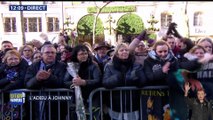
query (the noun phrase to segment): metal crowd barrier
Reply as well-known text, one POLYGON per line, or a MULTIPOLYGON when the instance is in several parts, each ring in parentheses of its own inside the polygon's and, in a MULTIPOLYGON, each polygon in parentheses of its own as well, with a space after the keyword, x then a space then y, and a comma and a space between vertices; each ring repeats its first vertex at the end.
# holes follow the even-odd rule
POLYGON ((1 93, 0 92, 1 96, 0 102, 1 110, 0 116, 1 115, 0 119, 3 120, 35 120, 38 116, 34 116, 40 114, 42 117, 43 118, 37 118, 41 120, 45 119, 54 120, 54 119, 59 120, 65 119, 69 120, 71 119, 70 112, 70 108, 73 107, 73 98, 74 91, 70 89, 65 89, 61 88, 59 89, 45 89, 39 90, 23 89, 19 89, 13 90, 9 92, 1 93), (6 103, 11 102, 20 102, 20 101, 24 104, 16 105, 18 103, 8 104, 6 103), (41 113, 39 112, 40 108, 41 107, 45 110, 41 113), (52 111, 56 111, 58 113, 53 113, 52 111), (12 96, 13 101, 10 101, 12 96), (43 117, 41 114, 44 114, 43 117), (44 112, 49 113, 47 114, 44 112), (37 111, 34 110, 37 109, 37 111))
MULTIPOLYGON (((140 88, 136 87, 117 87, 113 89, 98 88, 94 90, 91 92, 88 100, 89 104, 89 118, 90 120, 94 120, 93 109, 93 103, 94 105, 93 100, 94 96, 98 94, 100 98, 100 106, 99 104, 100 110, 100 118, 97 118, 102 120, 104 119, 103 116, 103 112, 104 110, 102 109, 105 109, 103 105, 104 104, 103 101, 103 97, 107 91, 110 95, 108 96, 110 96, 109 101, 110 99, 110 105, 112 109, 113 100, 112 102, 112 94, 114 91, 118 91, 120 93, 120 97, 122 97, 122 92, 125 91, 129 91, 130 93, 130 97, 132 94, 131 94, 133 91, 140 90, 168 90, 168 86, 147 86, 145 87, 140 88)), ((143 108, 142 105, 143 105, 142 102, 142 94, 140 97, 140 119, 142 120, 143 117, 142 112, 146 110, 141 109, 143 108)), ((123 105, 122 107, 122 101, 120 98, 120 108, 122 109, 123 105)), ((134 104, 132 103, 132 99, 130 99, 130 105, 134 104)), ((132 113, 132 106, 130 106, 131 110, 132 113)), ((110 119, 112 120, 112 118, 110 119)))
MULTIPOLYGON (((46 108, 45 109, 48 114, 47 113, 46 119, 49 120, 61 120, 64 115, 60 115, 65 112, 66 117, 62 119, 71 120, 73 120, 71 112, 73 110, 69 109, 74 106, 73 102, 74 98, 67 100, 54 100, 46 98, 45 100, 43 99, 45 98, 39 98, 37 99, 32 97, 45 96, 52 96, 50 97, 57 96, 72 96, 74 93, 74 91, 69 89, 65 89, 61 88, 63 89, 45 89, 39 90, 21 89, 13 90, 9 92, 4 93, 0 93, 1 95, 0 103, 1 105, 1 111, 0 116, 1 114, 1 120, 18 120, 16 119, 23 120, 34 120, 36 112, 40 112, 33 109, 37 108, 37 110, 39 106, 33 106, 37 103, 35 102, 39 103, 39 100, 40 99, 40 101, 45 101, 45 102, 47 106, 45 106, 46 108), (9 112, 10 113, 5 113, 5 108, 4 103, 7 103, 9 99, 9 95, 13 94, 14 93, 19 93, 24 91, 25 95, 24 99, 25 103, 24 104, 18 105, 19 106, 19 113, 13 113, 18 111, 13 111, 15 106, 17 107, 17 105, 12 105, 11 106, 9 112), (52 112, 54 109, 58 112, 53 114, 57 116, 58 117, 52 116, 52 112), (2 114, 7 114, 10 116, 6 116, 2 114), (8 99, 4 99, 7 95, 8 99), (19 118, 15 117, 19 116, 19 118), (65 108, 60 108, 63 107, 65 108)), ((120 97, 122 97, 121 93, 125 91, 129 91, 131 96, 133 91, 150 90, 164 90, 169 88, 166 86, 147 86, 145 87, 140 88, 134 87, 119 87, 112 89, 98 88, 92 91, 90 94, 88 101, 88 105, 87 112, 88 114, 87 119, 94 120, 93 109, 94 103, 95 105, 97 101, 92 101, 94 100, 94 96, 98 95, 99 101, 98 101, 100 109, 100 118, 97 119, 103 120, 106 120, 106 118, 104 119, 103 115, 104 109, 103 97, 107 92, 110 96, 109 100, 111 108, 113 103, 112 98, 112 93, 116 91, 120 93, 120 97)), ((143 107, 142 100, 143 98, 141 94, 140 99, 140 117, 142 120, 144 110, 142 109, 143 107)), ((120 98, 120 107, 122 110, 122 101, 120 98)), ((134 104, 133 103, 131 98, 130 101, 130 105, 134 104)), ((131 109, 132 111, 132 109, 131 105, 131 109)), ((43 118, 38 118, 41 119, 43 118)))

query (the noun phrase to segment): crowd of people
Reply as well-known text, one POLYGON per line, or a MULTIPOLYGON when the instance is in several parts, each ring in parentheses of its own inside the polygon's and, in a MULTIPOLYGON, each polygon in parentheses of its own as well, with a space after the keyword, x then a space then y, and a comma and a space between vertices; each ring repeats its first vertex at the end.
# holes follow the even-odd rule
MULTIPOLYGON (((140 34, 129 43, 122 42, 115 46, 111 46, 105 41, 92 45, 86 42, 72 47, 68 45, 68 40, 67 36, 60 35, 58 44, 54 44, 47 40, 43 43, 30 42, 22 46, 18 49, 14 49, 13 45, 10 41, 6 40, 1 43, 0 66, 0 84, 1 92, 24 88, 31 89, 60 88, 70 88, 72 85, 81 87, 84 103, 88 108, 88 104, 87 100, 91 91, 97 88, 102 87, 109 89, 125 86, 134 86, 138 87, 149 86, 167 85, 169 90, 169 103, 171 110, 171 119, 176 120, 186 120, 190 117, 194 120, 206 120, 213 119, 212 106, 208 110, 209 114, 206 113, 203 117, 199 115, 199 119, 195 117, 196 112, 193 110, 207 110, 201 108, 193 109, 195 105, 191 105, 189 100, 184 98, 188 97, 197 99, 197 95, 196 92, 205 89, 206 93, 206 98, 210 103, 213 99, 213 81, 212 83, 213 75, 213 41, 209 38, 204 38, 194 41, 189 38, 182 37, 176 29, 176 23, 171 23, 165 36, 160 40, 153 40, 148 38, 149 34, 147 30, 143 30, 140 34), (67 66, 69 62, 79 63, 80 67, 79 68, 77 77, 71 76, 67 71, 67 66), (185 70, 186 75, 182 81, 181 81, 175 73, 179 70, 185 70), (147 45, 148 41, 152 41, 152 44, 147 45), (188 89, 191 87, 195 89, 188 89), (192 111, 190 115, 188 114, 192 111)), ((120 105, 120 96, 115 93, 112 97, 115 106, 111 109, 111 106, 107 106, 109 115, 113 120, 140 120, 139 109, 140 111, 139 100, 140 93, 134 91, 131 96, 134 104, 129 108, 130 93, 125 93, 125 96, 122 109, 115 105, 120 105), (123 115, 122 113, 127 113, 127 115, 123 115)))

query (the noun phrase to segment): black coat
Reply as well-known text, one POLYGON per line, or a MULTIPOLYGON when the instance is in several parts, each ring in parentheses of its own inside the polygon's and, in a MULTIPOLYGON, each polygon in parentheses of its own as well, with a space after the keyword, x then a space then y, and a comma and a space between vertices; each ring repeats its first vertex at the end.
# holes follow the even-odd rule
MULTIPOLYGON (((131 59, 125 62, 123 62, 116 58, 114 55, 113 60, 106 64, 104 71, 103 84, 104 87, 109 89, 117 87, 132 86, 142 87, 145 84, 146 80, 141 64, 134 63, 131 59)), ((138 91, 133 91, 131 97, 130 91, 124 91, 122 97, 122 104, 123 112, 130 112, 131 108, 130 105, 132 104, 132 109, 133 111, 141 109, 139 108, 140 104, 140 92, 138 91), (132 98, 132 103, 129 101, 131 101, 132 98)), ((121 108, 120 103, 121 103, 120 98, 120 92, 118 91, 114 91, 116 92, 113 92, 112 96, 113 110, 118 112, 122 111, 119 109, 121 108)), ((111 106, 109 105, 108 105, 109 107, 111 106)))
POLYGON ((63 87, 64 75, 65 77, 66 69, 66 64, 62 63, 58 61, 57 61, 53 64, 50 66, 49 65, 49 69, 51 69, 51 73, 52 73, 48 79, 43 81, 37 81, 36 76, 36 75, 40 68, 41 61, 37 62, 36 62, 32 64, 31 65, 28 69, 25 77, 25 82, 26 88, 33 89, 50 88, 59 88, 63 87))
POLYGON ((96 62, 97 62, 100 69, 102 73, 104 72, 104 68, 106 64, 110 59, 109 55, 108 57, 107 55, 106 58, 102 61, 98 60, 98 56, 96 55, 91 57, 93 58, 92 59, 96 62))
POLYGON ((148 85, 169 85, 173 86, 176 85, 177 80, 175 78, 174 80, 174 75, 173 73, 179 69, 184 69, 188 70, 193 71, 201 67, 201 65, 202 64, 198 63, 197 59, 189 61, 189 60, 181 62, 179 62, 177 58, 173 55, 172 51, 170 51, 168 55, 166 60, 161 60, 154 51, 150 51, 148 54, 148 57, 145 59, 144 64, 144 68, 145 74, 147 77, 148 81, 148 85), (162 68, 166 62, 170 62, 170 70, 169 68, 168 74, 164 73, 163 74, 162 68))
POLYGON ((190 60, 186 61, 180 62, 176 58, 171 51, 169 53, 167 57, 164 61, 160 59, 154 51, 150 51, 148 54, 148 58, 144 60, 144 70, 146 75, 148 79, 148 84, 151 85, 168 85, 169 87, 169 103, 171 108, 172 114, 172 119, 175 119, 186 120, 187 116, 187 107, 185 102, 184 101, 184 94, 183 90, 175 76, 175 72, 179 69, 185 69, 191 71, 193 71, 201 67, 201 64, 197 62, 199 61, 197 59, 189 61, 190 60), (163 66, 166 62, 170 62, 171 63, 169 68, 168 74, 162 72, 162 68, 163 66), (175 111, 177 112, 172 112, 175 111), (181 103, 181 107, 180 105, 181 103))
POLYGON ((163 74, 162 68, 166 62, 170 62, 171 63, 170 65, 171 67, 170 71, 175 71, 173 70, 177 69, 178 63, 175 57, 170 53, 169 54, 166 60, 164 60, 164 61, 160 59, 154 51, 150 51, 148 54, 148 57, 145 59, 144 64, 144 70, 148 80, 148 85, 167 85, 167 80, 168 74, 164 73, 163 74))
POLYGON ((13 89, 17 89, 24 88, 24 79, 28 66, 28 64, 23 58, 20 63, 16 66, 10 67, 5 64, 6 63, 1 63, 0 68, 0 87, 2 90, 3 91, 11 90, 13 89), (15 70, 17 73, 17 77, 15 77, 13 81, 15 82, 9 82, 11 81, 7 79, 7 72, 10 70, 15 70))
MULTIPOLYGON (((80 64, 80 67, 78 73, 79 76, 86 81, 86 85, 85 86, 81 86, 82 96, 84 100, 85 105, 88 102, 86 102, 92 90, 97 89, 95 88, 101 87, 101 82, 102 74, 99 67, 98 67, 97 63, 94 62, 90 59, 87 60, 87 61, 80 64)), ((70 86, 72 83, 72 81, 73 77, 67 72, 65 76, 66 76, 65 79, 64 84, 66 88, 70 88, 70 86)))

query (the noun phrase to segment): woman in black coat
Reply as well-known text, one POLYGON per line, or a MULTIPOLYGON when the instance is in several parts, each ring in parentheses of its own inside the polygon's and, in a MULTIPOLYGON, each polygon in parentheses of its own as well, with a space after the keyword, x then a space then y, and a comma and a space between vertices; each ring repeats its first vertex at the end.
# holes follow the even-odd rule
MULTIPOLYGON (((101 87, 101 82, 102 74, 99 67, 97 63, 93 61, 90 55, 88 48, 85 46, 80 44, 80 45, 75 46, 72 51, 72 55, 71 62, 78 63, 79 65, 78 73, 77 74, 77 78, 76 76, 72 76, 68 75, 69 79, 67 79, 67 73, 66 75, 64 84, 66 88, 70 88, 70 86, 80 86, 82 94, 84 104, 87 110, 88 106, 88 99, 91 92, 95 89, 99 87, 101 87)), ((93 96, 96 97, 92 100, 96 101, 94 105, 99 105, 98 101, 99 101, 98 96, 93 96)))
POLYGON ((89 51, 87 47, 83 45, 77 45, 77 46, 73 48, 71 62, 74 62, 79 63, 78 77, 76 78, 73 77, 75 76, 71 76, 71 81, 65 81, 65 86, 68 87, 73 84, 74 85, 80 86, 82 90, 82 95, 85 101, 85 104, 88 98, 91 91, 101 86, 101 81, 102 75, 100 70, 97 64, 92 59, 90 55, 89 57, 89 51))
POLYGON ((24 88, 24 78, 26 73, 27 67, 28 69, 28 64, 25 60, 21 58, 21 56, 18 51, 14 50, 10 50, 6 52, 6 53, 0 66, 0 95, 2 95, 1 91, 2 93, 3 91, 4 95, 3 101, 1 96, 0 100, 0 105, 3 106, 2 117, 3 118, 10 118, 12 115, 14 120, 21 119, 19 114, 22 114, 20 108, 20 106, 12 107, 11 104, 9 96, 10 96, 8 92, 11 90, 24 88))
MULTIPOLYGON (((133 86, 142 87, 144 84, 146 80, 144 73, 142 69, 142 65, 137 63, 135 63, 134 55, 130 54, 130 52, 127 44, 123 43, 120 43, 116 48, 114 55, 112 59, 109 63, 107 63, 104 70, 103 85, 105 88, 110 89, 117 87, 128 86, 133 86)), ((112 109, 108 104, 109 110, 109 114, 111 118, 116 119, 132 119, 137 120, 141 118, 139 118, 140 100, 140 96, 139 91, 132 91, 132 95, 129 91, 124 91, 122 95, 122 98, 120 98, 120 92, 113 92, 112 95, 112 109), (126 114, 127 114, 128 118, 125 118, 124 112, 126 114), (121 108, 120 103, 122 100, 122 111, 121 108), (131 102, 130 98, 131 99, 133 100, 131 102), (117 116, 121 116, 121 118, 119 117, 117 116), (132 111, 131 109, 132 106, 132 111)))
POLYGON ((18 51, 14 50, 10 50, 8 51, 7 51, 3 59, 3 62, 0 67, 0 87, 2 91, 8 91, 13 89, 17 89, 24 88, 24 79, 26 72, 26 71, 28 67, 28 63, 24 60, 21 57, 21 56, 18 51))

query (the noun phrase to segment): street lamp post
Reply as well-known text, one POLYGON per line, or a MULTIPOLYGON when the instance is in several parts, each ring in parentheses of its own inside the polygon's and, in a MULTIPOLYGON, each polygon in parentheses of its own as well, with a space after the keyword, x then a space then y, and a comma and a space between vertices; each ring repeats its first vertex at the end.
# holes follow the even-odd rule
POLYGON ((75 23, 71 21, 71 17, 67 17, 65 22, 63 26, 65 26, 64 31, 68 32, 68 33, 74 30, 75 29, 71 29, 70 26, 71 25, 73 25, 75 23))
POLYGON ((110 35, 111 35, 113 27, 112 28, 112 23, 115 23, 115 21, 112 17, 110 13, 106 22, 107 23, 109 23, 109 26, 108 26, 104 29, 109 30, 110 35))
POLYGON ((159 21, 155 19, 154 15, 152 13, 150 16, 150 20, 146 21, 150 24, 150 28, 149 26, 148 30, 151 34, 152 33, 159 31, 159 28, 155 28, 155 23, 156 25, 159 21))
POLYGON ((78 40, 77 42, 76 40, 78 36, 76 29, 76 26, 74 26, 74 22, 72 21, 70 20, 72 20, 71 17, 67 17, 65 22, 64 25, 65 29, 64 27, 64 31, 68 33, 69 36, 70 34, 71 38, 71 46, 73 46, 77 44, 78 44, 78 40))

